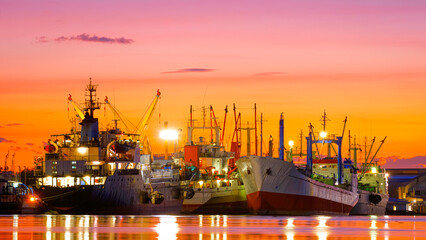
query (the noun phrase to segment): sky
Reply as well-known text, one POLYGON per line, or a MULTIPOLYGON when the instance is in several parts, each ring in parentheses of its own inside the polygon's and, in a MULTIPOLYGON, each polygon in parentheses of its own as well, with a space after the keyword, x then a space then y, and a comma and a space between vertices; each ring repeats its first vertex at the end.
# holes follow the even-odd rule
MULTIPOLYGON (((101 101, 107 96, 126 117, 135 122, 141 118, 159 89, 163 94, 150 124, 149 134, 155 154, 164 152, 158 133, 167 120, 170 128, 183 129, 179 145, 184 144, 190 104, 195 108, 194 117, 201 124, 201 107, 212 105, 219 122, 223 122, 225 105, 229 110, 225 138, 230 141, 233 102, 242 116, 243 127, 254 126, 254 102, 263 116, 264 151, 270 134, 278 144, 278 120, 282 112, 285 119, 285 140, 297 141, 300 130, 307 134, 309 122, 319 131, 321 116, 325 110, 330 120, 327 124, 327 131, 340 134, 343 129, 343 118, 348 117, 347 129, 359 139, 388 138, 376 156, 380 163, 394 167, 424 167, 419 161, 426 160, 426 147, 423 141, 426 137, 426 17, 426 1, 358 0, 230 1, 215 0, 135 1, 37 1, 1 0, 0 8, 0 167, 8 150, 15 153, 15 166, 32 166, 34 155, 43 155, 43 145, 51 135, 68 132, 73 111, 67 100, 70 93, 77 102, 84 102, 84 90, 90 78, 99 85, 97 94, 101 101)), ((96 112, 104 127, 111 123, 112 114, 102 109, 96 112)))

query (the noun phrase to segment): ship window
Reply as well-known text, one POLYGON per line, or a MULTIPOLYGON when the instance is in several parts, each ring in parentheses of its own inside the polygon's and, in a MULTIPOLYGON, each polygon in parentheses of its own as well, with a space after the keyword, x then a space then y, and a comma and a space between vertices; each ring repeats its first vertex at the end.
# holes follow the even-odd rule
POLYGON ((56 161, 52 161, 52 164, 57 164, 57 162, 56 161))
POLYGON ((72 161, 72 164, 76 164, 76 161, 72 161))
POLYGON ((72 169, 75 169, 76 167, 77 166, 72 166, 72 169))

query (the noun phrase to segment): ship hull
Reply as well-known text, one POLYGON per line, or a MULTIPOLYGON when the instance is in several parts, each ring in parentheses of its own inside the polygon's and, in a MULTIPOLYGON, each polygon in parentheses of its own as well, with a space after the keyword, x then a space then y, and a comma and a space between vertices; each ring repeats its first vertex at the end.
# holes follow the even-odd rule
POLYGON ((182 208, 183 200, 183 192, 180 186, 180 181, 173 178, 160 178, 156 179, 152 178, 148 179, 141 177, 141 172, 136 170, 133 175, 117 174, 117 172, 113 175, 108 177, 104 185, 96 186, 91 195, 90 207, 84 211, 94 214, 135 214, 140 215, 151 214, 179 214, 182 208), (163 197, 163 201, 153 200, 151 196, 153 192, 159 192, 163 197))
POLYGON ((364 190, 358 190, 359 196, 359 200, 358 202, 351 211, 350 214, 353 215, 384 215, 386 211, 386 206, 389 199, 389 196, 385 194, 378 193, 374 193, 364 190), (380 201, 376 204, 371 201, 370 199, 370 195, 375 195, 372 197, 376 197, 379 196, 380 201))
POLYGON ((246 214, 250 212, 247 205, 247 200, 244 185, 232 187, 208 188, 194 188, 194 195, 192 198, 184 200, 182 210, 183 213, 201 214, 246 214))
POLYGON ((333 215, 348 215, 351 210, 358 200, 358 195, 356 191, 351 191, 316 181, 299 172, 294 165, 294 164, 276 159, 256 156, 242 157, 236 163, 241 175, 246 189, 248 206, 255 214, 290 215, 318 215, 322 214, 333 215))
POLYGON ((89 185, 84 185, 80 186, 64 187, 62 188, 60 187, 44 186, 38 189, 34 188, 35 195, 42 199, 46 205, 46 209, 51 210, 57 211, 63 213, 73 213, 74 211, 78 211, 78 209, 85 208, 89 202, 93 186, 89 185))
POLYGON ((23 201, 22 196, 12 195, 0 195, 0 213, 4 214, 8 213, 11 214, 16 213, 20 213, 23 205, 23 201))

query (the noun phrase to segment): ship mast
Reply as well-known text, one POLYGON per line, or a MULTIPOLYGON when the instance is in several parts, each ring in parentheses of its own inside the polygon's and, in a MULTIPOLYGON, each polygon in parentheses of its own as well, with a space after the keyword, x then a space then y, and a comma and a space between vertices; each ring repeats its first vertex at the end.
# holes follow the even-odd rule
POLYGON ((85 95, 89 97, 89 99, 86 99, 86 106, 85 111, 89 111, 89 115, 92 119, 94 116, 94 112, 96 109, 100 109, 100 107, 99 102, 95 102, 96 100, 96 92, 98 85, 93 85, 91 80, 93 79, 89 78, 90 80, 89 85, 87 85, 86 91, 90 94, 85 93, 87 94, 85 95))

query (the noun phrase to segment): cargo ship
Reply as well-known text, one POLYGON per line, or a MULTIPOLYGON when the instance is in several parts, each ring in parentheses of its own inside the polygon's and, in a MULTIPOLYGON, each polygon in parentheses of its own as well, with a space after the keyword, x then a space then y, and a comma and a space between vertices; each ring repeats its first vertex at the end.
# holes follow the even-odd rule
POLYGON ((117 169, 113 175, 107 177, 106 182, 102 185, 95 186, 91 195, 91 200, 84 212, 86 213, 107 214, 177 214, 181 212, 183 201, 183 192, 181 184, 178 166, 171 165, 167 166, 161 166, 158 168, 152 168, 149 157, 145 163, 115 162, 117 169))
MULTIPOLYGON (((287 215, 348 215, 351 210, 358 201, 357 185, 357 177, 353 168, 350 169, 348 174, 344 178, 343 171, 344 167, 341 156, 341 147, 342 137, 327 137, 323 135, 322 139, 314 138, 312 127, 307 140, 307 159, 306 166, 297 166, 291 161, 284 161, 284 146, 280 145, 280 159, 268 157, 252 156, 241 157, 236 163, 240 171, 245 187, 247 195, 248 207, 256 214, 287 215), (328 144, 337 144, 338 148, 338 152, 336 158, 336 168, 332 168, 334 172, 334 178, 329 178, 316 173, 314 169, 314 161, 312 145, 317 143, 328 144)), ((283 118, 281 115, 280 124, 280 136, 283 136, 283 118)))
MULTIPOLYGON (((140 131, 129 129, 126 125, 126 133, 117 127, 118 119, 114 120, 116 125, 104 130, 99 130, 99 121, 94 115, 95 110, 100 109, 101 104, 96 96, 97 86, 90 81, 86 89, 86 99, 83 107, 73 101, 71 94, 68 99, 77 114, 77 119, 72 120, 73 125, 69 133, 52 135, 45 147, 46 152, 44 157, 35 157, 36 167, 35 171, 36 183, 34 189, 36 193, 47 205, 49 209, 61 212, 71 212, 86 208, 90 201, 94 186, 104 186, 109 175, 111 176, 124 165, 115 164, 116 161, 138 164, 147 154, 139 149, 146 149, 146 146, 142 145, 143 139, 140 131)), ((156 105, 160 94, 159 90, 142 121, 142 127, 145 127, 156 105)), ((114 112, 114 108, 105 98, 105 102, 114 112)), ((117 110, 113 113, 122 119, 117 110)))
MULTIPOLYGON (((220 127, 211 120, 211 126, 193 126, 192 117, 188 128, 188 139, 183 152, 177 152, 172 155, 177 164, 181 165, 183 182, 188 186, 184 194, 185 198, 182 210, 183 213, 201 214, 244 214, 248 213, 247 201, 245 189, 240 175, 235 165, 236 156, 235 152, 226 152, 221 143, 220 127), (205 130, 209 131, 211 135, 210 142, 202 137, 195 141, 193 134, 195 130, 201 131, 205 130)), ((211 105, 209 111, 213 111, 211 105)))

